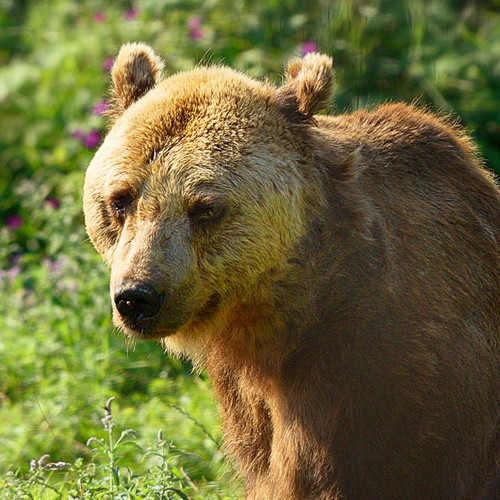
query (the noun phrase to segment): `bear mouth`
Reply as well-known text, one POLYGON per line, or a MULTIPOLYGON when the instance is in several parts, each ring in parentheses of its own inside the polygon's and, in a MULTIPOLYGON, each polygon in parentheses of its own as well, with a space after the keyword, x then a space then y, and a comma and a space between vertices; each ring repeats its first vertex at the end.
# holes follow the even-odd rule
POLYGON ((159 339, 173 335, 189 321, 192 315, 189 311, 180 309, 167 311, 161 310, 155 315, 142 314, 132 318, 122 315, 120 311, 115 307, 113 307, 113 322, 115 326, 122 330, 126 335, 144 340, 152 340, 159 339))
POLYGON ((146 318, 131 324, 123 321, 115 325, 119 328, 128 336, 144 340, 156 340, 174 335, 175 333, 185 325, 185 322, 178 322, 166 324, 164 323, 160 324, 156 321, 152 321, 146 318))
POLYGON ((178 310, 173 314, 162 311, 158 314, 154 316, 140 316, 134 320, 123 317, 117 309, 113 306, 113 321, 116 327, 120 329, 128 336, 144 340, 156 340, 172 336, 187 325, 193 322, 198 323, 202 323, 212 318, 218 310, 221 302, 221 295, 218 293, 213 293, 198 311, 192 312, 185 310, 178 310))

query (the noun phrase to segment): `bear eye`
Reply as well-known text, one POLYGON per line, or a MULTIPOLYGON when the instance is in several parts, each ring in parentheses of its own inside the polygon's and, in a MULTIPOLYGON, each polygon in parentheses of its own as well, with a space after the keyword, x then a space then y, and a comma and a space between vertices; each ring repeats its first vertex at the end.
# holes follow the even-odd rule
POLYGON ((205 226, 209 224, 215 224, 221 220, 225 212, 224 207, 219 203, 213 201, 201 200, 197 200, 188 210, 188 216, 193 222, 201 226, 205 226))
POLYGON ((122 193, 115 196, 112 200, 110 204, 113 217, 122 223, 124 221, 127 214, 130 210, 134 199, 132 193, 122 193))

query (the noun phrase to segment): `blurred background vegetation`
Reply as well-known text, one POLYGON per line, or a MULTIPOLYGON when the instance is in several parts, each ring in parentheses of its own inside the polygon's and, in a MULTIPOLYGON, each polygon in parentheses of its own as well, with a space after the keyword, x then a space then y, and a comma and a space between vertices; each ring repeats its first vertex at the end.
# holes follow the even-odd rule
MULTIPOLYGON (((279 81, 288 58, 318 50, 332 55, 337 75, 331 113, 340 113, 390 100, 418 101, 460 119, 479 144, 487 166, 500 174, 500 0, 315 0, 139 0, 135 1, 51 0, 0 0, 0 450, 0 475, 13 471, 22 477, 31 461, 48 452, 53 460, 90 459, 87 438, 106 434, 100 422, 103 402, 115 395, 120 427, 135 429, 140 446, 153 441, 158 430, 183 453, 173 460, 184 468, 200 490, 191 494, 209 498, 238 497, 239 484, 229 481, 230 467, 223 464, 218 447, 221 433, 207 380, 189 375, 189 366, 166 358, 156 344, 129 345, 111 326, 107 289, 108 273, 84 233, 81 210, 81 195, 85 169, 105 131, 106 96, 110 66, 122 42, 147 41, 165 60, 167 74, 191 68, 200 61, 228 64, 255 77, 279 81)), ((122 460, 137 472, 145 469, 141 456, 131 448, 122 460)))

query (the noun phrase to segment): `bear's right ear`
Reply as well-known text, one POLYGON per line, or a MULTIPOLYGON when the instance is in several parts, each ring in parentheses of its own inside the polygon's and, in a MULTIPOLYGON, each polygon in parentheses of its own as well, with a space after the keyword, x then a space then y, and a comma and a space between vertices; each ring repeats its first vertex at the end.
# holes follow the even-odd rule
POLYGON ((326 107, 331 96, 333 79, 332 59, 328 56, 316 53, 311 53, 302 58, 293 59, 288 65, 285 83, 276 90, 276 98, 278 106, 285 115, 295 121, 306 120, 326 107))
POLYGON ((155 86, 162 78, 163 63, 161 60, 148 45, 141 43, 131 43, 122 46, 111 70, 112 80, 111 90, 115 97, 113 109, 110 114, 114 117, 118 116, 134 102, 155 86))

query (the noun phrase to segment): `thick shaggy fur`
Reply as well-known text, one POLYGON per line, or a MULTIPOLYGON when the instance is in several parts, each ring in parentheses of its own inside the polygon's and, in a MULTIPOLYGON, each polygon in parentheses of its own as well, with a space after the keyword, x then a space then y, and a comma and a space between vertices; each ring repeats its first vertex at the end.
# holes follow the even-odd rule
POLYGON ((485 172, 468 137, 457 127, 429 113, 404 104, 386 104, 374 110, 332 117, 315 115, 329 98, 332 78, 330 58, 316 54, 292 62, 282 88, 258 82, 224 67, 200 68, 161 81, 161 62, 146 45, 124 46, 112 72, 117 104, 112 128, 88 169, 84 197, 86 224, 93 242, 111 268, 111 291, 124 279, 149 283, 168 297, 157 315, 132 326, 114 309, 114 322, 129 334, 144 338, 162 338, 167 348, 206 368, 221 406, 227 452, 236 459, 246 480, 246 497, 253 500, 302 499, 463 499, 498 498, 494 485, 500 474, 500 193, 491 176, 485 172), (117 198, 124 213, 115 214, 117 198))

